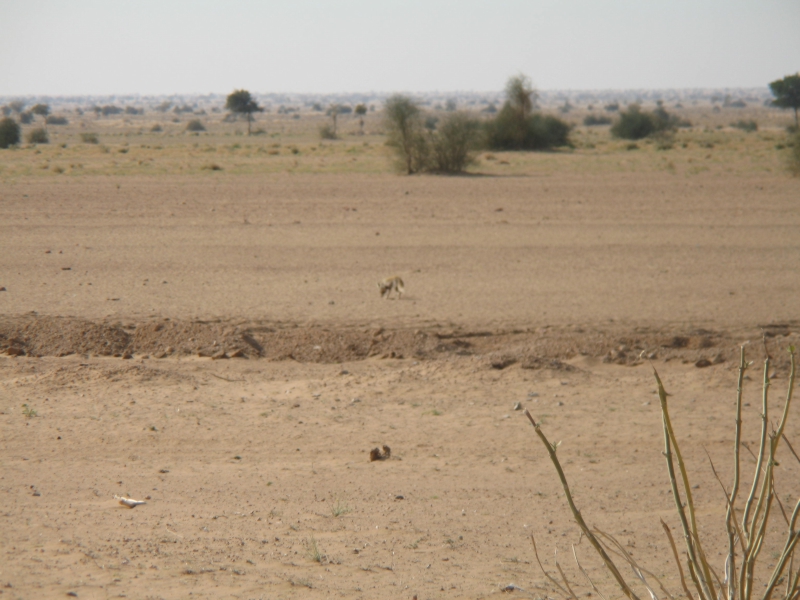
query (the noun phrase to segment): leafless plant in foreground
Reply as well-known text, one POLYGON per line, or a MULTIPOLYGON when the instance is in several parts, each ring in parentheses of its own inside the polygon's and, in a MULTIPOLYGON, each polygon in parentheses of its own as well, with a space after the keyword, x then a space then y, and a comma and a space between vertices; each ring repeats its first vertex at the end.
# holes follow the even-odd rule
MULTIPOLYGON (((760 442, 753 479, 746 497, 739 522, 736 511, 740 488, 740 452, 742 447, 749 449, 741 440, 742 414, 742 390, 745 371, 753 363, 747 363, 742 345, 738 378, 734 443, 734 471, 731 491, 726 490, 712 462, 712 471, 724 492, 727 509, 726 515, 727 549, 722 579, 711 566, 701 543, 688 474, 669 415, 666 391, 654 367, 662 415, 666 461, 672 492, 682 529, 686 552, 685 563, 681 562, 675 541, 666 523, 662 521, 679 573, 683 594, 691 600, 750 600, 755 597, 765 600, 800 600, 800 566, 793 564, 799 540, 800 498, 789 515, 775 491, 774 470, 779 445, 783 440, 791 453, 800 463, 800 458, 784 434, 792 398, 795 376, 795 348, 790 346, 791 367, 785 404, 777 426, 770 429, 768 397, 770 385, 769 371, 771 358, 767 352, 763 375, 760 442), (766 583, 756 588, 754 575, 775 503, 786 524, 786 540, 766 583)), ((557 445, 549 441, 527 409, 525 413, 545 447, 561 481, 573 518, 627 598, 639 600, 631 584, 623 577, 611 554, 632 569, 635 577, 646 589, 652 600, 659 600, 658 588, 668 600, 674 598, 658 578, 639 564, 612 535, 587 525, 575 504, 565 475, 557 456, 557 445)), ((561 566, 555 561, 562 583, 546 572, 539 558, 535 540, 531 536, 537 562, 547 578, 567 599, 578 600, 561 566)), ((580 563, 573 547, 575 562, 595 593, 606 600, 580 563)))

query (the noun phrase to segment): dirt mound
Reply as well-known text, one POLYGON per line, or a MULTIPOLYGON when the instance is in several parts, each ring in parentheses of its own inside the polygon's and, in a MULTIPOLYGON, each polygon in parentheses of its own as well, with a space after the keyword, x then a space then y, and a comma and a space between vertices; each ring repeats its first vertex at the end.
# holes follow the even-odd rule
POLYGON ((605 362, 626 365, 640 364, 644 360, 679 360, 702 367, 737 360, 741 341, 765 339, 777 367, 784 368, 788 362, 783 349, 798 342, 798 323, 787 323, 731 332, 702 329, 688 330, 614 327, 606 328, 569 326, 519 330, 474 331, 442 328, 388 330, 383 328, 304 326, 240 322, 164 320, 140 322, 95 322, 81 319, 27 315, 0 319, 0 353, 15 356, 63 356, 74 354, 127 358, 138 357, 200 356, 218 359, 239 358, 278 360, 290 359, 307 363, 333 363, 360 360, 371 357, 428 360, 453 356, 473 356, 488 368, 502 369, 515 364, 527 369, 570 370, 567 361, 577 356, 597 357, 605 362))

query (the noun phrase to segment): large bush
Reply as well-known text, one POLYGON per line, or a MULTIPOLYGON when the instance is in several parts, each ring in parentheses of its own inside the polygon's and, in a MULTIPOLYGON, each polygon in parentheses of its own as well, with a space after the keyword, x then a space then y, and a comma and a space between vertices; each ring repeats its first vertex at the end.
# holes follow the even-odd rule
POLYGON ((430 156, 430 170, 443 173, 455 173, 462 172, 469 165, 474 162, 474 152, 477 145, 480 129, 479 122, 462 112, 450 112, 442 121, 436 131, 431 133, 429 138, 431 147, 430 156))
POLYGON ((599 116, 591 114, 584 117, 583 124, 587 126, 610 125, 612 123, 612 119, 609 117, 601 115, 599 116))
POLYGON ((644 138, 652 134, 656 131, 656 122, 653 115, 641 111, 639 105, 631 105, 627 111, 620 112, 620 117, 617 121, 611 128, 611 132, 613 136, 624 139, 636 140, 644 138))
POLYGON ((690 126, 689 122, 683 122, 675 116, 668 113, 660 101, 657 107, 653 112, 643 112, 637 104, 630 105, 627 111, 620 112, 619 118, 611 128, 612 135, 620 139, 638 140, 656 134, 662 134, 673 130, 679 126, 690 126))
POLYGON ((506 101, 497 116, 486 123, 486 141, 489 148, 497 150, 544 150, 568 145, 569 124, 555 117, 535 112, 538 95, 532 87, 528 78, 523 75, 510 78, 506 86, 506 101))
POLYGON ((456 111, 450 113, 439 122, 427 119, 420 108, 410 97, 395 95, 387 100, 385 108, 385 121, 389 136, 388 144, 395 148, 402 169, 409 174, 421 172, 452 173, 462 172, 474 159, 474 151, 477 146, 480 130, 479 122, 464 113, 456 111))
POLYGON ((66 117, 55 115, 50 115, 45 118, 45 123, 49 125, 68 125, 69 121, 66 117))
POLYGON ((569 124, 553 116, 534 113, 521 119, 519 112, 515 110, 507 103, 495 118, 486 123, 486 141, 489 148, 497 150, 545 150, 569 145, 569 124))
POLYGON ((10 118, 7 117, 0 120, 0 148, 5 149, 12 145, 18 144, 20 140, 20 135, 21 129, 18 123, 10 118))

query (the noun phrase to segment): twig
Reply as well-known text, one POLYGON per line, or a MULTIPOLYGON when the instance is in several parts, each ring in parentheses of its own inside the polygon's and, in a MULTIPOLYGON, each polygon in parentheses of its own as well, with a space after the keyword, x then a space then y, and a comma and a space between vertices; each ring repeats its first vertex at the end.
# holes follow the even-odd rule
POLYGON ((678 568, 681 582, 684 592, 689 600, 694 600, 694 597, 687 586, 684 573, 674 540, 674 539, 668 526, 662 518, 661 523, 663 528, 668 538, 673 554, 676 563, 678 568))
POLYGON ((573 543, 572 549, 575 561, 579 569, 587 580, 594 591, 603 600, 608 600, 602 593, 596 586, 586 571, 579 562, 574 544, 573 543))
POLYGON ((555 565, 560 574, 565 586, 569 593, 569 597, 573 600, 578 600, 577 596, 574 593, 569 584, 568 580, 565 575, 557 559, 557 549, 555 552, 555 565))
POLYGON ((794 449, 790 443, 788 439, 785 434, 782 434, 782 438, 787 445, 787 446, 798 462, 800 462, 800 457, 794 449))
POLYGON ((210 373, 212 376, 225 381, 230 382, 242 382, 246 380, 242 379, 231 379, 211 373, 210 373))
MULTIPOLYGON (((631 567, 634 574, 646 588, 652 600, 658 600, 657 596, 645 577, 643 576, 646 574, 654 578, 669 600, 674 600, 672 596, 657 576, 651 572, 642 568, 618 540, 612 535, 595 528, 595 531, 601 536, 609 540, 618 550, 616 553, 624 559, 631 567)), ((609 550, 614 551, 610 546, 609 550)))
POLYGON ((569 596, 569 592, 560 585, 544 568, 539 558, 534 536, 531 533, 531 539, 534 550, 535 557, 540 568, 543 573, 551 583, 552 583, 561 591, 564 596, 569 596))

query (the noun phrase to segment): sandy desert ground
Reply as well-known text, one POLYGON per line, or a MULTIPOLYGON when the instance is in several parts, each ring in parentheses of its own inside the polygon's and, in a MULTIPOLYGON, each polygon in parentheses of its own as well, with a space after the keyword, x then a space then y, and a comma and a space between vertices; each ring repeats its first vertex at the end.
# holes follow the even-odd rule
MULTIPOLYGON (((752 365, 745 383, 745 441, 757 445, 764 337, 773 356, 772 410, 781 408, 788 378, 787 347, 800 341, 800 182, 783 173, 773 147, 781 132, 702 132, 666 153, 647 145, 633 153, 611 141, 562 154, 483 156, 470 177, 409 177, 392 174, 384 147, 356 140, 329 145, 328 167, 315 170, 310 141, 298 140, 299 154, 268 155, 269 139, 205 156, 189 140, 165 146, 163 164, 151 141, 117 140, 102 149, 74 144, 4 150, 0 202, 0 598, 413 598, 558 597, 535 564, 530 538, 534 534, 545 566, 554 573, 554 552, 583 597, 592 595, 571 559, 573 543, 589 574, 609 597, 620 596, 572 521, 552 465, 517 403, 531 410, 554 442, 587 522, 613 534, 678 597, 680 586, 659 518, 678 528, 664 463, 660 413, 651 366, 657 368, 670 394, 672 413, 690 470, 707 550, 721 569, 725 503, 704 451, 730 482, 738 348, 747 340, 752 365), (401 300, 380 299, 375 281, 394 273, 404 277, 407 293, 401 300), (390 459, 370 462, 369 451, 387 444, 390 459), (132 510, 119 505, 115 495, 147 501, 132 510), (362 171, 352 166, 353 147, 364 153, 362 171), (260 159, 284 161, 259 171, 260 159), (223 170, 202 169, 215 159, 223 170)), ((776 492, 791 506, 800 494, 800 464, 783 448, 776 492)), ((779 516, 762 560, 765 569, 774 564, 783 529, 779 516)), ((795 402, 786 435, 800 449, 800 415, 795 402)))

